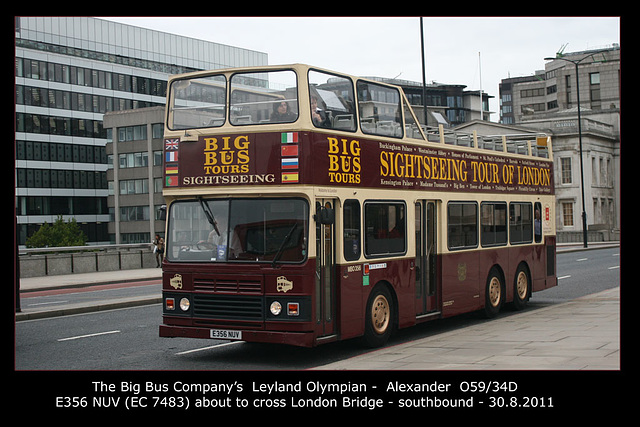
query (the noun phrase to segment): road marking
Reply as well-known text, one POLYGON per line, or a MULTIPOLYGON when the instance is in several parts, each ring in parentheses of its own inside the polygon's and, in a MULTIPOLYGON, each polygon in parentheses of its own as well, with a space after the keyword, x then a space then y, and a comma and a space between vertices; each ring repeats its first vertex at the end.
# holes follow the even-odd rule
POLYGON ((185 351, 177 353, 175 354, 178 355, 183 355, 201 351, 212 349, 214 348, 226 346, 233 345, 241 343, 241 341, 236 341, 232 342, 211 346, 195 349, 185 351))
POLYGON ((613 266, 608 268, 609 270, 616 269, 620 268, 620 266, 613 266))
POLYGON ((562 276, 558 277, 558 280, 569 278, 572 276, 568 275, 564 275, 566 276, 562 276))
POLYGON ((577 262, 586 261, 589 259, 587 258, 579 258, 581 259, 576 259, 577 262))
POLYGON ((118 330, 113 330, 115 331, 110 331, 92 334, 78 336, 59 339, 58 340, 59 342, 72 340, 84 338, 92 337, 110 334, 119 333, 122 331, 118 330))
POLYGON ((62 304, 70 302, 68 301, 55 301, 51 302, 46 302, 29 304, 27 305, 31 307, 34 306, 50 305, 55 304, 62 304))

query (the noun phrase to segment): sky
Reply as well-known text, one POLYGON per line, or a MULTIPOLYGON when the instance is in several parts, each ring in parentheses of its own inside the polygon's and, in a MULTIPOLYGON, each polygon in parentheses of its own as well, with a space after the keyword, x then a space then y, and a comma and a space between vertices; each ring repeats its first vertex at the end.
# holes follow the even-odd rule
MULTIPOLYGON (((105 17, 101 18, 137 26, 267 53, 269 65, 304 63, 339 72, 360 76, 394 77, 422 83, 422 54, 420 40, 420 16, 402 17, 105 17)), ((491 121, 499 121, 499 84, 502 79, 533 75, 536 70, 544 70, 544 57, 552 57, 565 45, 564 52, 573 52, 610 46, 614 43, 620 44, 620 17, 423 17, 423 26, 426 82, 467 85, 467 90, 482 90, 495 97, 490 101, 491 121)))

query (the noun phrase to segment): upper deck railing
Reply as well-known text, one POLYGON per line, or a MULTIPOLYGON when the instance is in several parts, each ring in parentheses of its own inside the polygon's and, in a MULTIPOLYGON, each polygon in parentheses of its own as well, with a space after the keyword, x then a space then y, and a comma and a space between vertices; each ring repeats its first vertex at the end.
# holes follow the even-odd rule
POLYGON ((494 151, 506 153, 510 153, 549 159, 552 157, 550 137, 543 133, 531 134, 480 135, 475 130, 471 133, 459 132, 452 129, 446 129, 441 125, 437 127, 426 127, 422 126, 423 131, 426 135, 428 141, 450 145, 474 148, 494 151))

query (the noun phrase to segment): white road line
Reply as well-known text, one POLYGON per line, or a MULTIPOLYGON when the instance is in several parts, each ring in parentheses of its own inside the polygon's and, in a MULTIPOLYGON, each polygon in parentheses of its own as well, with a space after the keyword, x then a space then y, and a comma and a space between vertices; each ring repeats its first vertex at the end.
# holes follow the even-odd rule
POLYGON ((566 276, 561 276, 557 278, 559 280, 569 278, 572 276, 568 275, 564 275, 566 276))
POLYGON ((178 355, 183 355, 201 351, 208 350, 214 348, 221 347, 238 344, 242 342, 240 341, 236 341, 232 342, 211 346, 195 349, 185 351, 177 353, 175 354, 178 355))
POLYGON ((577 262, 586 261, 589 259, 587 258, 579 258, 581 259, 576 259, 577 262))
POLYGON ((119 330, 115 330, 113 331, 109 331, 92 334, 78 336, 59 339, 58 340, 59 342, 72 340, 84 338, 92 337, 110 334, 118 333, 122 332, 119 330))
POLYGON ((29 307, 46 305, 60 304, 67 303, 70 301, 55 301, 51 302, 46 302, 38 303, 28 304, 29 307))
POLYGON ((616 269, 620 268, 620 266, 611 266, 613 267, 608 267, 609 270, 616 269))

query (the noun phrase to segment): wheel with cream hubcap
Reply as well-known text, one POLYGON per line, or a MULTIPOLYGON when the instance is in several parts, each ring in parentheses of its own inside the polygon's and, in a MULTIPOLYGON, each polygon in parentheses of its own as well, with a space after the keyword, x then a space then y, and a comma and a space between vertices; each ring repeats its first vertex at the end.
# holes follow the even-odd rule
POLYGON ((384 344, 392 334, 394 326, 394 311, 393 301, 387 288, 382 285, 378 285, 371 293, 367 306, 365 328, 364 340, 367 345, 371 347, 378 347, 384 344))
POLYGON ((515 275, 514 284, 514 296, 513 305, 515 309, 519 310, 523 309, 526 305, 528 301, 530 294, 530 281, 528 272, 525 266, 521 264, 518 268, 515 275))
POLYGON ((487 279, 485 294, 485 303, 484 312, 487 318, 495 317, 500 311, 503 301, 504 295, 501 275, 494 266, 491 270, 487 279))

